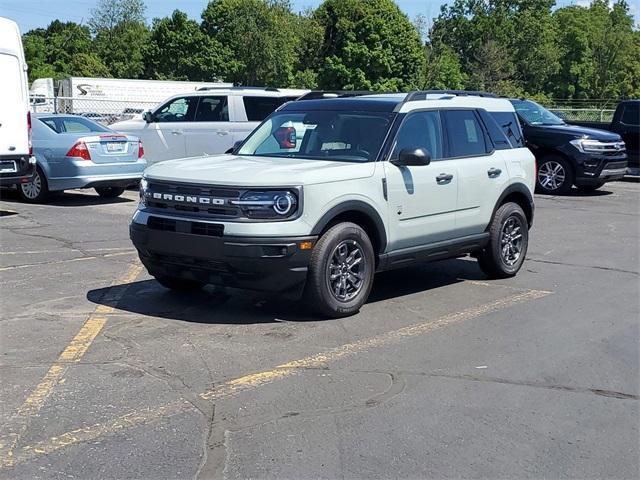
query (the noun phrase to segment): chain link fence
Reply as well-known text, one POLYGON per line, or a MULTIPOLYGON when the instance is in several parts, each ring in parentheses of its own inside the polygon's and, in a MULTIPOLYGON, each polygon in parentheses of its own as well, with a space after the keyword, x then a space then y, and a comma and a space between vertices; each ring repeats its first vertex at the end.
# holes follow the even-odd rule
POLYGON ((34 113, 48 113, 71 114, 83 116, 94 120, 105 125, 109 125, 116 122, 138 117, 144 112, 154 108, 159 104, 156 102, 148 102, 91 98, 51 97, 37 96, 31 98, 31 103, 34 113))
POLYGON ((552 99, 547 102, 543 102, 544 106, 568 122, 592 122, 611 123, 618 100, 612 99, 590 99, 586 100, 576 99, 569 100, 561 99, 552 99))

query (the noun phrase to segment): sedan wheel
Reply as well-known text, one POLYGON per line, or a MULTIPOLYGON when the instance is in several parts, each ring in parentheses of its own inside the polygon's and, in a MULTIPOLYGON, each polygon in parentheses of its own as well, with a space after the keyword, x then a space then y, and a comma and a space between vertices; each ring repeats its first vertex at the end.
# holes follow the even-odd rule
POLYGON ((42 203, 47 197, 49 193, 46 179, 41 169, 37 167, 31 182, 20 184, 18 190, 22 200, 31 203, 42 203))

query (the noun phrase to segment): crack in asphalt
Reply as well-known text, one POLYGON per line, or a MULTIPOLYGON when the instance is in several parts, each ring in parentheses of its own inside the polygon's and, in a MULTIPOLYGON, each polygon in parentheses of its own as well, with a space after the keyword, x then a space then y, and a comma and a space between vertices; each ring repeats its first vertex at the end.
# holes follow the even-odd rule
POLYGON ((595 265, 586 265, 569 263, 565 262, 545 260, 529 258, 525 261, 529 262, 549 264, 567 266, 594 269, 623 273, 626 273, 636 275, 640 275, 640 272, 636 271, 627 270, 610 267, 606 267, 595 265))

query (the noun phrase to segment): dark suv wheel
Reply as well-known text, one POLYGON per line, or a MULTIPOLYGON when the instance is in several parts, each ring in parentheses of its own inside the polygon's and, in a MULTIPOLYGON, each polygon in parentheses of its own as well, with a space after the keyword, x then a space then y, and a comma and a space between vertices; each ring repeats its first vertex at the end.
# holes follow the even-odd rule
POLYGON ((489 245, 477 255, 479 265, 483 272, 491 278, 506 278, 514 276, 520 269, 525 259, 528 246, 528 223, 525 215, 521 207, 514 203, 506 203, 497 210, 489 229, 490 237, 489 245))
POLYGON ((573 170, 569 162, 564 158, 558 155, 549 155, 542 158, 538 163, 536 177, 536 192, 541 193, 555 195, 562 195, 566 194, 571 190, 574 180, 574 175, 573 170))
POLYGON ((313 310, 320 314, 330 317, 337 318, 351 315, 357 312, 368 298, 372 286, 375 269, 375 259, 372 244, 366 232, 358 225, 351 223, 340 223, 330 228, 320 239, 314 248, 310 263, 304 297, 313 310))

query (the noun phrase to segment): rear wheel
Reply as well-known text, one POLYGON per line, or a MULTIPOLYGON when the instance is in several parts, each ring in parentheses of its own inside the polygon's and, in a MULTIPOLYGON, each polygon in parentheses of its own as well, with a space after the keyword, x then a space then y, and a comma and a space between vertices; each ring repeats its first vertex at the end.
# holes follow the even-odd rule
POLYGON ((595 191, 604 186, 605 182, 601 182, 596 184, 583 185, 579 185, 577 186, 578 190, 587 192, 591 191, 595 191))
POLYGON ((366 232, 358 225, 351 223, 341 223, 334 226, 324 233, 314 248, 310 263, 305 292, 305 299, 312 308, 319 314, 334 318, 347 316, 357 313, 368 297, 372 286, 375 269, 375 259, 372 244, 366 232))
POLYGON ((118 197, 124 193, 125 188, 119 187, 96 187, 95 190, 98 194, 100 196, 104 198, 114 198, 118 197))
POLYGON ((482 271, 491 278, 506 278, 514 276, 520 270, 525 258, 528 246, 528 223, 525 215, 521 207, 514 203, 506 203, 497 210, 490 227, 490 243, 478 256, 478 263, 482 271))
POLYGON ((203 283, 191 280, 182 279, 177 277, 165 276, 155 276, 155 279, 164 287, 171 290, 181 292, 185 292, 196 291, 201 289, 206 285, 203 283))
POLYGON ((561 195, 566 194, 570 191, 574 181, 574 175, 573 170, 569 162, 562 157, 557 155, 550 155, 543 158, 538 163, 537 171, 536 192, 554 195, 561 195))
POLYGON ((18 186, 18 192, 21 199, 26 202, 31 203, 44 203, 49 196, 50 192, 48 188, 48 184, 44 173, 40 167, 37 165, 33 177, 30 183, 23 183, 18 186))

